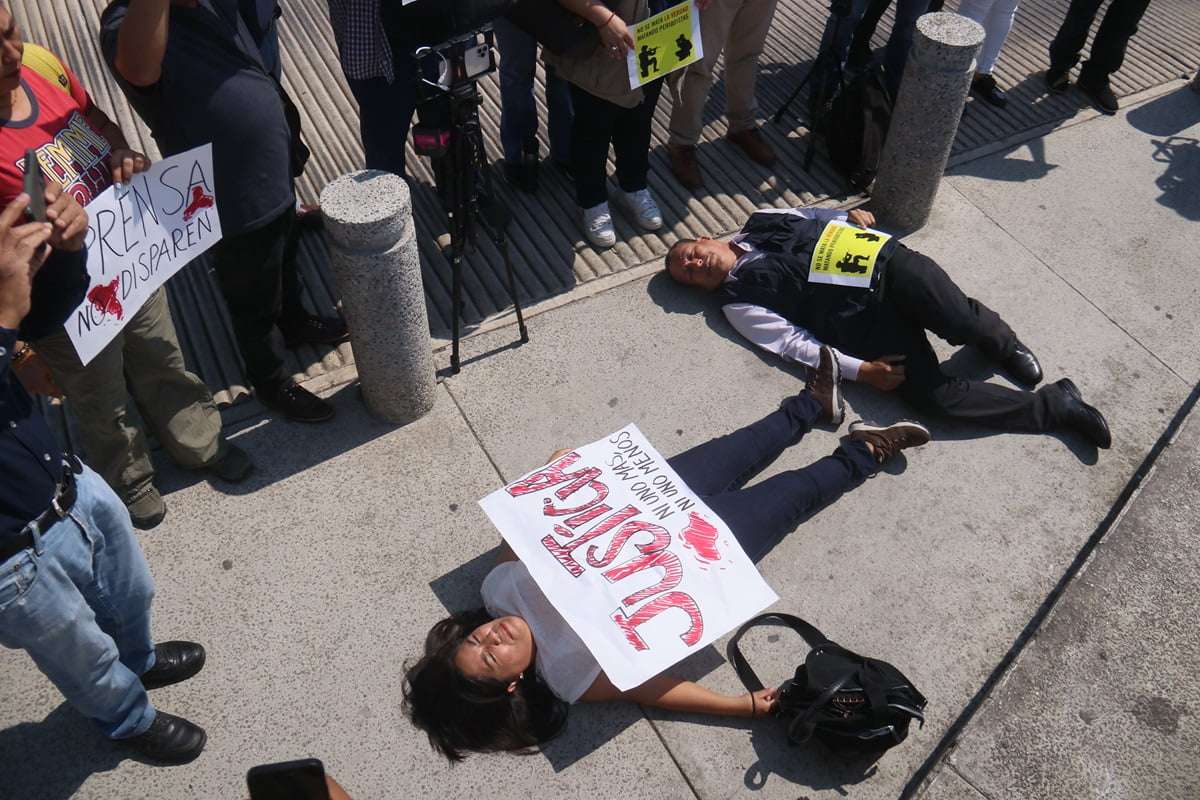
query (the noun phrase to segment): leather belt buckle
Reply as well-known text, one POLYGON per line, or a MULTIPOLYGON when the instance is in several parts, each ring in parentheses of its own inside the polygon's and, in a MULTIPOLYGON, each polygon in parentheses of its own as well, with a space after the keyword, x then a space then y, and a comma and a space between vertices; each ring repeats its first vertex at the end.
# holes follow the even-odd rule
POLYGON ((60 520, 67 516, 68 510, 63 508, 59 501, 59 496, 57 492, 51 503, 51 509, 60 520))

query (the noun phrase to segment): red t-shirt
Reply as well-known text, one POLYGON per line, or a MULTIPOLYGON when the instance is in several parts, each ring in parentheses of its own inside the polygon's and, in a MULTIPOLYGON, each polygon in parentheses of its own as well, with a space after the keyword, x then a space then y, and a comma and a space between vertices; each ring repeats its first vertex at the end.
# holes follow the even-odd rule
POLYGON ((111 170, 107 161, 112 145, 86 121, 84 114, 92 105, 92 100, 75 75, 64 66, 69 78, 70 90, 68 94, 27 66, 21 68, 21 83, 30 98, 32 112, 26 120, 0 122, 0 208, 23 191, 23 173, 26 148, 35 148, 45 178, 62 184, 83 207, 111 184, 111 170))

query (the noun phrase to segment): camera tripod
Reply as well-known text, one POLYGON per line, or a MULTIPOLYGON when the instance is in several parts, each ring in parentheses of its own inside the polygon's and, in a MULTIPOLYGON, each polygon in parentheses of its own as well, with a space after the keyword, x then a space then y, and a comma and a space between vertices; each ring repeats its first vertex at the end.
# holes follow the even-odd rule
POLYGON ((497 201, 492 185, 478 112, 482 100, 475 80, 469 79, 454 84, 448 89, 425 80, 422 86, 422 99, 419 105, 421 124, 417 136, 436 136, 438 146, 432 150, 419 144, 417 150, 430 157, 437 193, 447 216, 449 236, 438 237, 442 252, 450 264, 452 276, 452 334, 451 374, 460 372, 460 322, 462 310, 462 261, 469 243, 475 242, 480 227, 500 251, 504 260, 506 284, 516 315, 521 343, 529 342, 529 338, 517 292, 506 232, 511 219, 508 208, 497 201))

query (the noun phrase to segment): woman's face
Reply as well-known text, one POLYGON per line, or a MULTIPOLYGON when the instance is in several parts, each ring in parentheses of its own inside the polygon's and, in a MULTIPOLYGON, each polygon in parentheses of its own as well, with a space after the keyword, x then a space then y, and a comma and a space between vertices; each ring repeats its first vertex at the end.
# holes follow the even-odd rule
POLYGON ((454 663, 460 671, 470 678, 505 682, 510 684, 510 692, 515 688, 515 682, 532 663, 534 655, 534 643, 531 630, 525 620, 517 616, 506 616, 486 623, 476 628, 462 643, 455 654, 454 663))

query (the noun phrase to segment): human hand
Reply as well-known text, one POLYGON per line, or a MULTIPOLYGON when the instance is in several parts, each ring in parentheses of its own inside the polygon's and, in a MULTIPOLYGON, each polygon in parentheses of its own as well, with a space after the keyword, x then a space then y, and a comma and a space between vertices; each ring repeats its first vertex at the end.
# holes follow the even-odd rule
POLYGON ((349 796, 339 784, 332 777, 327 774, 326 777, 327 789, 329 793, 330 800, 352 800, 349 796))
POLYGON ((752 693, 748 693, 742 697, 747 700, 749 716, 753 718, 764 717, 774 712, 778 703, 778 690, 774 688, 764 688, 752 693))
POLYGON ((145 171, 151 164, 150 159, 140 152, 127 148, 117 148, 110 153, 109 160, 113 183, 118 184, 128 182, 135 174, 145 171))
POLYGON ((47 221, 53 226, 53 232, 50 238, 51 247, 67 251, 75 252, 82 249, 87 230, 87 214, 71 194, 63 191, 60 185, 55 182, 47 182, 45 192, 47 221))
POLYGON ((562 457, 572 452, 572 448, 562 448, 555 451, 549 458, 546 463, 550 463, 557 460, 562 457))
POLYGON ((609 19, 602 25, 598 27, 599 35, 608 55, 615 59, 623 59, 627 51, 634 48, 634 40, 625 23, 618 15, 612 13, 609 19))
POLYGON ((63 392, 58 386, 53 377, 48 365, 42 355, 31 348, 27 347, 22 358, 13 360, 13 369, 21 383, 28 393, 44 395, 50 397, 59 398, 63 397, 63 392))
POLYGON ((0 327, 16 329, 30 310, 33 277, 49 255, 49 249, 46 245, 52 234, 52 225, 42 222, 32 222, 19 225, 13 225, 24 213, 30 197, 23 193, 12 200, 0 214, 0 327))
POLYGON ((874 361, 864 362, 859 368, 858 379, 882 391, 889 391, 893 390, 902 384, 906 378, 905 367, 902 362, 907 358, 902 355, 885 355, 874 361))
POLYGON ((847 215, 849 222, 860 227, 870 227, 874 225, 876 220, 873 213, 860 208, 856 208, 849 211, 847 215))

